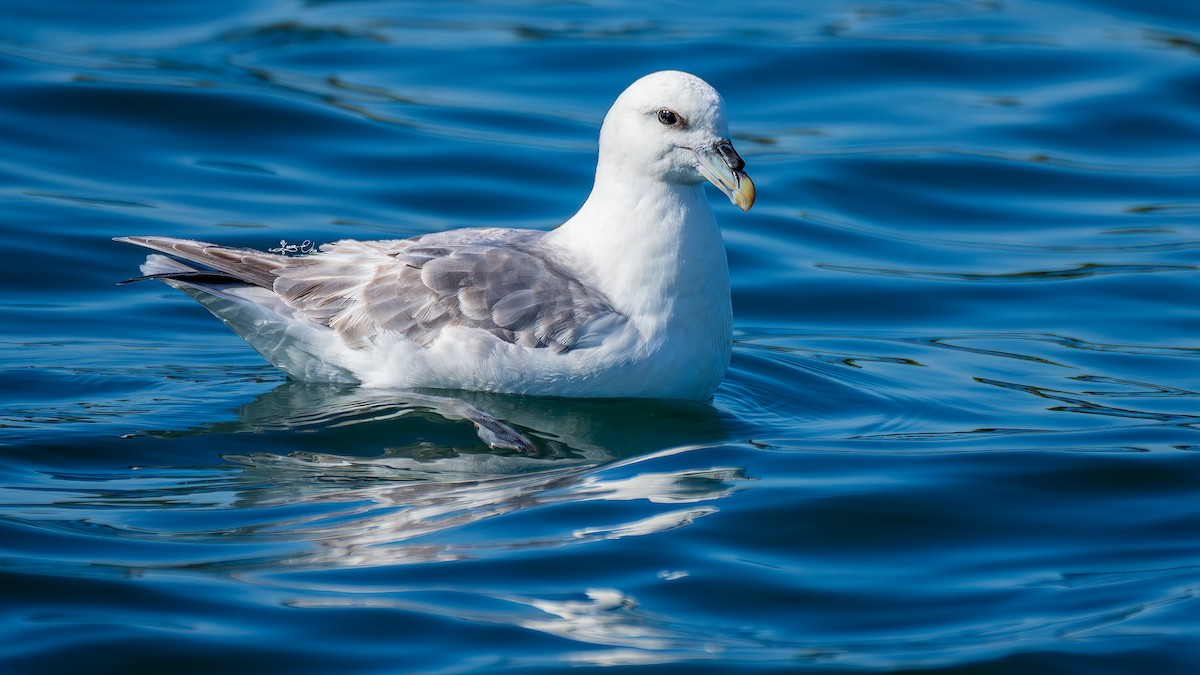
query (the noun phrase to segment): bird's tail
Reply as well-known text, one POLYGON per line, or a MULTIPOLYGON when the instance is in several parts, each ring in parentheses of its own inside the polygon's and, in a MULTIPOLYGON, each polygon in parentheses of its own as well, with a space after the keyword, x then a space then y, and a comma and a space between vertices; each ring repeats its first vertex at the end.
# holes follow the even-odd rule
POLYGON ((189 295, 219 319, 268 361, 294 379, 310 382, 358 383, 357 378, 348 370, 336 365, 337 337, 331 329, 310 320, 286 305, 272 290, 244 282, 224 272, 204 269, 164 255, 150 254, 140 266, 142 276, 121 283, 155 279, 189 295))

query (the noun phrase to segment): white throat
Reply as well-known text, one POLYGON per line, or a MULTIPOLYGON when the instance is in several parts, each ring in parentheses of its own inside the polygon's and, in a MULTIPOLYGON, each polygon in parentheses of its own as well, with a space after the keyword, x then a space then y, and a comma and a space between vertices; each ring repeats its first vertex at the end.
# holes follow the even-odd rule
POLYGON ((728 325, 731 321, 728 267, 722 238, 701 185, 674 184, 641 175, 615 175, 617 171, 606 171, 602 161, 593 191, 577 214, 549 235, 546 242, 568 254, 574 269, 584 283, 599 290, 649 338, 665 330, 701 330, 708 334, 718 330, 727 341, 728 325))

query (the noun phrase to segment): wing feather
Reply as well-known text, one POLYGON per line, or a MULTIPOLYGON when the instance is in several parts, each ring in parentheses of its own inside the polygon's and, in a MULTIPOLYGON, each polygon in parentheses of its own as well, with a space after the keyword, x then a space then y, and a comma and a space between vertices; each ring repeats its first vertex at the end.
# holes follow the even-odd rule
POLYGON ((319 253, 303 256, 276 255, 245 248, 228 248, 202 242, 161 237, 126 237, 117 239, 196 263, 230 276, 230 281, 271 289, 285 304, 311 320, 332 328, 347 345, 357 348, 366 347, 388 332, 397 334, 426 347, 447 327, 458 326, 485 331, 503 341, 531 348, 548 348, 556 352, 596 343, 596 335, 588 336, 589 326, 608 331, 624 319, 601 293, 584 285, 539 246, 542 232, 492 228, 448 231, 405 240, 365 241, 346 240, 322 246, 319 253))
POLYGON ((252 249, 225 247, 203 242, 165 237, 117 237, 115 241, 134 244, 203 265, 230 275, 246 283, 271 289, 277 271, 288 265, 289 258, 252 249))

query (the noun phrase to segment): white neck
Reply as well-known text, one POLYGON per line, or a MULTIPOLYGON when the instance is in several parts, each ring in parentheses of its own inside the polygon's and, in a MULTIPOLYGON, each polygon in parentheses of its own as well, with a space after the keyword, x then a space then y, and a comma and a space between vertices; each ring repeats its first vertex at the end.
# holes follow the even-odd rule
POLYGON ((730 319, 728 265, 721 235, 700 184, 672 184, 643 175, 625 173, 601 160, 592 192, 578 213, 548 236, 548 243, 566 251, 581 281, 605 293, 616 309, 630 318, 647 337, 656 338, 663 330, 694 330, 728 333, 730 319))

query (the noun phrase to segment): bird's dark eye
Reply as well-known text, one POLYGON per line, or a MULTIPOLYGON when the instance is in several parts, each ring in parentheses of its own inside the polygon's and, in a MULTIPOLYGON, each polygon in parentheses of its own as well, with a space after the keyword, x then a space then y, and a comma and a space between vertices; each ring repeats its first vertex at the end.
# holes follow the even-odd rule
POLYGON ((662 109, 657 112, 657 119, 663 124, 669 126, 675 126, 680 122, 680 118, 675 112, 668 109, 662 109))

